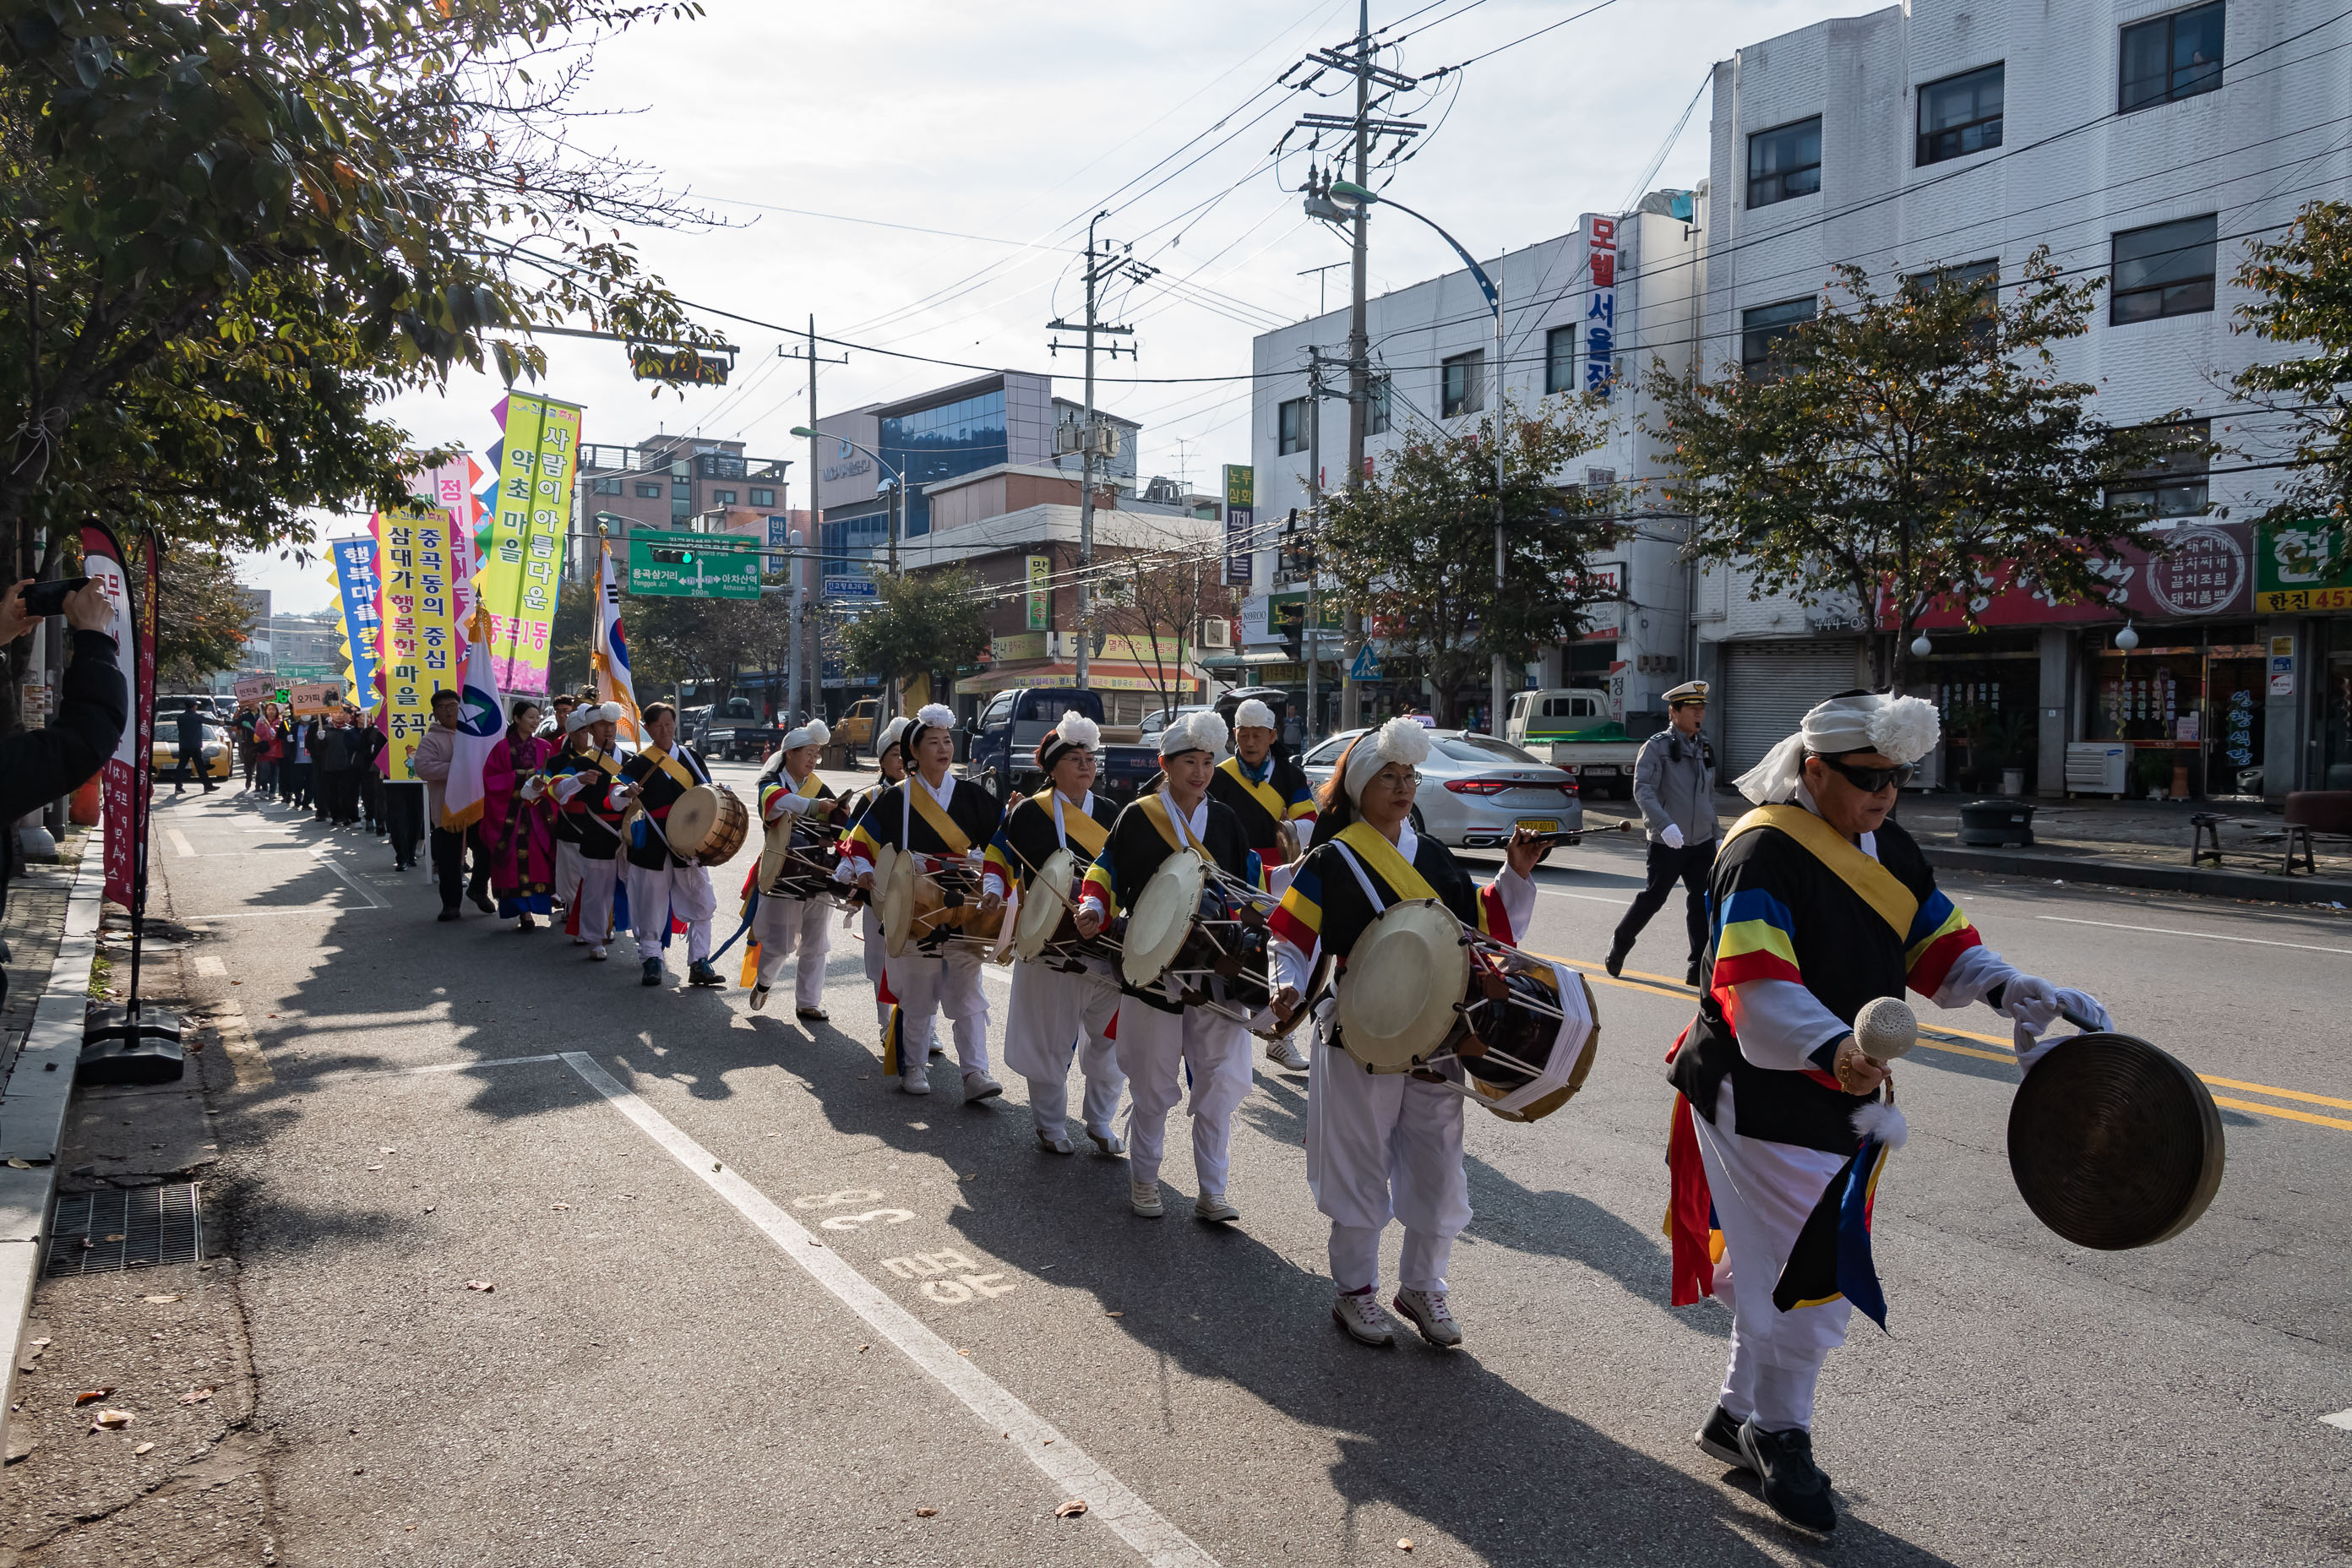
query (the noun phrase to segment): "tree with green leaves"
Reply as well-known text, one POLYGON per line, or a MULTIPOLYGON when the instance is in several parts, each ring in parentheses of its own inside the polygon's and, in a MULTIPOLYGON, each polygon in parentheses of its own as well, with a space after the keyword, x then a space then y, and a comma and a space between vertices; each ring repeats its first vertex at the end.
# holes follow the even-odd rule
POLYGON ((2204 439, 2164 424, 2113 426, 2094 413, 2095 385, 2058 379, 2053 344, 2083 335, 2105 279, 2064 282, 2040 248, 2010 288, 1933 274, 1881 295, 1860 267, 1838 265, 1818 315, 1775 343, 1768 374, 1650 372, 1651 430, 1668 443, 1666 497, 1693 518, 1687 551, 1693 557, 1748 574, 1752 599, 1785 593, 1805 605, 1849 602, 1866 624, 1877 624, 1883 602, 1895 629, 1874 638, 1878 684, 1894 688, 1917 619, 1933 604, 2016 581, 2065 601, 2105 597, 2099 558, 2126 545, 2155 549, 2160 542, 2144 508, 2110 501, 2108 491, 2175 453, 2210 450, 2204 439))
POLYGON ((944 700, 958 668, 975 662, 990 645, 987 589, 974 571, 960 566, 925 573, 880 576, 877 602, 844 628, 843 640, 851 668, 876 673, 893 685, 920 675, 928 676, 935 700, 944 700))
MULTIPOLYGON (((700 698, 716 708, 724 706, 740 672, 779 668, 790 655, 790 612, 785 595, 766 594, 758 599, 698 598, 667 595, 631 595, 625 606, 634 678, 644 679, 637 674, 640 649, 662 682, 695 681, 700 698)), ((769 581, 784 582, 781 574, 769 581)))
POLYGON ((1617 539, 1614 490, 1564 486, 1554 477, 1601 443, 1605 416, 1590 397, 1555 396, 1525 412, 1507 403, 1500 414, 1504 437, 1503 516, 1507 556, 1499 590, 1496 564, 1496 414, 1458 430, 1415 435, 1386 455, 1362 486, 1327 496, 1316 551, 1347 603, 1360 611, 1372 636, 1389 644, 1391 660, 1412 665, 1433 688, 1433 715, 1443 727, 1455 724, 1460 690, 1483 683, 1496 651, 1514 668, 1583 631, 1592 592, 1594 555, 1617 539))
POLYGON ((2284 457, 2293 465, 2273 502, 2259 517, 2263 522, 2318 522, 2326 557, 2320 574, 2331 578, 2340 571, 2352 540, 2352 202, 2323 199, 2305 205, 2281 238, 2252 241, 2234 281, 2261 293, 2261 299, 2238 307, 2233 329, 2272 342, 2313 345, 2317 353, 2246 368, 2232 380, 2238 395, 2277 416, 2291 436, 2284 457))

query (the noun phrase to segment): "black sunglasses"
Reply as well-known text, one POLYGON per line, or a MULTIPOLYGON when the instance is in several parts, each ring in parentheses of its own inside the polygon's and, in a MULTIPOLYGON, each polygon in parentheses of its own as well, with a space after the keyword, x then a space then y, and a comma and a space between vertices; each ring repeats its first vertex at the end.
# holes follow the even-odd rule
POLYGON ((1890 786, 1906 784, 1916 773, 1916 764, 1904 764, 1884 767, 1865 767, 1850 764, 1835 757, 1821 756, 1820 760, 1856 788, 1865 793, 1874 794, 1890 786))

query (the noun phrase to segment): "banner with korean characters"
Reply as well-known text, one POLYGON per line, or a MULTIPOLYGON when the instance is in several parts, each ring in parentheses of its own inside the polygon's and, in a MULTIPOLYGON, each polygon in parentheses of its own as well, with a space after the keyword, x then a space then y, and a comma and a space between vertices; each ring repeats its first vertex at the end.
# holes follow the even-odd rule
POLYGON ((457 689, 459 641, 454 565, 463 546, 450 512, 421 510, 377 514, 373 522, 381 591, 380 666, 385 703, 386 776, 394 782, 415 782, 413 754, 430 721, 430 699, 436 689, 457 689))
POLYGON ((329 547, 337 581, 346 650, 346 663, 343 677, 353 701, 364 710, 372 710, 377 697, 376 687, 380 630, 378 604, 380 593, 376 564, 376 542, 371 537, 331 541, 329 547))
POLYGON ((2352 531, 2342 524, 2316 519, 2310 521, 2259 524, 2257 530, 2254 608, 2261 614, 2301 614, 2352 610, 2352 531))
POLYGON ((582 407, 532 394, 510 393, 493 410, 502 428, 497 488, 475 585, 477 599, 488 616, 494 678, 499 689, 510 693, 544 693, 548 689, 548 662, 582 427, 582 407))

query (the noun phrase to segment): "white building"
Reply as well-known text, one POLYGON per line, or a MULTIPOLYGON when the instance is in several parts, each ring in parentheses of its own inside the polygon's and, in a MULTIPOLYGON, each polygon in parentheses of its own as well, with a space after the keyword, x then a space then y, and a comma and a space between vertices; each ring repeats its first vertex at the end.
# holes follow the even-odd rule
MULTIPOLYGON (((2122 742, 2141 775, 2205 794, 2231 793, 2241 768, 2265 764, 2267 794, 2352 773, 2344 715, 2352 671, 2352 619, 2263 615, 2258 575, 2274 542, 2245 523, 2273 491, 2276 436, 2226 390, 2238 369, 2283 351, 2230 328, 2247 293, 2230 282, 2250 237, 2274 237, 2310 199, 2345 195, 2352 170, 2352 26, 2319 0, 1917 0, 1767 39, 1717 65, 1701 346, 1711 366, 1760 359, 1775 329, 1811 314, 1833 262, 1860 264, 1882 291, 1933 268, 1985 269, 2007 285, 2039 246, 2069 275, 2109 280, 2089 332, 2058 347, 2058 374, 2098 385, 2101 416, 2122 424, 2188 417, 2240 452, 2149 481, 2162 514, 2195 513, 2209 500, 2235 518, 2200 541, 2198 584, 2163 568, 2136 607, 2141 650, 2127 658, 2111 646, 2119 618, 1995 603, 1990 632, 1941 637, 1906 684, 1935 688, 1963 731, 1974 715, 2033 710, 2032 778, 2045 795, 2063 789, 2069 742, 2122 742)), ((1752 762, 1810 701, 1860 680, 1856 608, 1751 600, 1737 575, 1713 573, 1697 586, 1697 670, 1721 679, 1715 715, 1732 769, 1752 762)), ((1988 767, 1961 750, 1947 750, 1947 773, 1988 767)))

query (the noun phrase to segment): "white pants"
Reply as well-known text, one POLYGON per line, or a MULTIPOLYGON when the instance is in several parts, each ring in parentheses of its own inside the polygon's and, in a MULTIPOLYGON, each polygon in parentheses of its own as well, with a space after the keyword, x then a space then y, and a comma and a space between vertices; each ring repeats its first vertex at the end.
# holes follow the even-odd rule
POLYGON ((772 986, 787 961, 797 950, 796 1005, 803 1009, 822 1006, 833 906, 821 900, 789 899, 762 895, 753 915, 750 935, 760 944, 756 983, 762 988, 772 986))
POLYGON ((1693 1120, 1717 1216, 1725 1238, 1726 1256, 1714 1268, 1714 1294, 1733 1310, 1730 1352, 1720 1403, 1734 1418, 1753 1417, 1763 1431, 1811 1429, 1815 1385, 1828 1352, 1843 1342, 1851 1308, 1843 1299, 1782 1312, 1772 1303, 1773 1291, 1806 1219, 1845 1162, 1839 1154, 1741 1136, 1736 1130, 1731 1086, 1727 1078, 1719 1090, 1715 1124, 1695 1114, 1693 1120))
POLYGON ((885 1075, 899 1077, 902 1072, 927 1073, 936 1011, 943 1011, 952 1023, 954 1041, 961 1070, 967 1074, 988 1071, 987 1035, 989 1014, 981 972, 982 959, 977 951, 951 948, 940 957, 909 952, 902 957, 887 958, 887 978, 899 1012, 898 1047, 905 1063, 891 1060, 891 1038, 885 1026, 885 1075))
POLYGON ((1254 1087, 1252 1037, 1241 1023, 1198 1006, 1173 1015, 1124 996, 1117 1019, 1117 1061, 1129 1079, 1131 1181, 1143 1184, 1156 1184, 1163 1158, 1165 1119, 1181 1097, 1188 1067, 1192 1083, 1192 1148, 1198 1184, 1203 1190, 1222 1194, 1227 1183, 1231 1117, 1254 1087))
POLYGON ((712 945, 711 921, 716 910, 716 895, 707 870, 698 865, 649 869, 629 863, 625 871, 630 910, 641 961, 662 960, 672 914, 688 925, 688 954, 690 963, 707 959, 712 945))
MULTIPOLYGON (((583 856, 579 861, 579 879, 567 897, 566 921, 590 947, 604 947, 611 937, 614 896, 620 863, 616 858, 591 858, 583 856)), ((562 871, 559 863, 559 879, 562 871)))
POLYGON ((1393 1216, 1406 1228, 1399 1280, 1406 1289, 1444 1291, 1452 1240, 1471 1220, 1464 1163, 1464 1100, 1452 1089, 1399 1074, 1371 1074, 1337 1047, 1318 1038, 1311 1051, 1306 1142, 1307 1177, 1319 1211, 1331 1219, 1329 1255, 1334 1282, 1342 1292, 1361 1293, 1378 1288, 1380 1236, 1393 1216))
POLYGON ((1109 1134, 1125 1079, 1117 1059, 1113 1030, 1122 996, 1107 965, 1089 963, 1087 973, 1073 974, 1041 963, 1024 962, 1014 964, 1004 1048, 1006 1066, 1026 1078, 1034 1124, 1048 1139, 1067 1136, 1068 1071, 1075 1049, 1085 1084, 1083 1124, 1088 1131, 1109 1134))
POLYGON ((553 897, 567 908, 574 901, 585 862, 578 844, 570 840, 557 839, 555 850, 553 886, 553 897))

